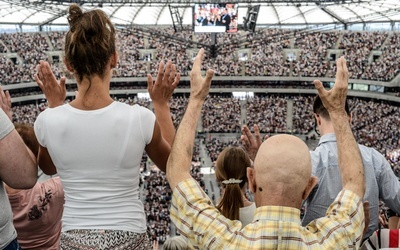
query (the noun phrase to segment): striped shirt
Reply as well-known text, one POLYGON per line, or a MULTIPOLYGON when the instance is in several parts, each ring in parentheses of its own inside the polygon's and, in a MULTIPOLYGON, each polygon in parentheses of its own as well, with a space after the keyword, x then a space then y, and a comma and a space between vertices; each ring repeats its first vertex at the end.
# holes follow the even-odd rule
POLYGON ((214 207, 210 199, 203 191, 194 179, 188 178, 177 185, 173 193, 172 204, 170 212, 171 218, 176 227, 181 234, 189 239, 190 244, 197 249, 301 249, 358 249, 362 236, 364 225, 364 213, 361 199, 349 189, 341 191, 327 212, 327 216, 313 221, 306 227, 301 227, 300 210, 295 208, 279 206, 263 206, 256 209, 253 222, 243 228, 240 221, 227 219, 214 207))

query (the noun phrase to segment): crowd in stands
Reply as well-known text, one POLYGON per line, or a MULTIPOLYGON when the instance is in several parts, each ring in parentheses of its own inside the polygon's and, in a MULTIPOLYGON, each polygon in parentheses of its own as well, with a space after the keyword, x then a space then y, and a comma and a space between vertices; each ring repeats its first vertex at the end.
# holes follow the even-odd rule
POLYGON ((329 67, 328 49, 334 49, 340 34, 341 33, 337 32, 315 32, 307 34, 296 33, 295 40, 295 47, 301 49, 299 53, 298 59, 292 61, 295 63, 293 69, 293 76, 320 77, 324 77, 329 67))
POLYGON ((249 127, 253 127, 253 124, 257 124, 260 128, 260 132, 265 133, 284 133, 286 130, 286 123, 287 103, 286 99, 278 96, 271 95, 266 97, 260 97, 256 96, 253 98, 248 98, 247 101, 246 120, 249 127))
MULTIPOLYGON (((370 32, 336 31, 312 32, 297 30, 273 29, 258 29, 255 33, 241 34, 218 34, 214 50, 207 49, 203 69, 214 68, 216 76, 289 76, 320 77, 334 77, 335 71, 335 58, 345 54, 349 64, 350 78, 357 79, 383 81, 390 81, 398 75, 400 70, 400 55, 399 51, 400 35, 395 32, 370 32), (241 49, 245 51, 247 60, 239 58, 238 53, 241 49)), ((185 30, 175 33, 173 28, 156 28, 146 31, 134 27, 130 29, 119 30, 117 37, 119 44, 119 63, 114 73, 114 77, 145 77, 148 71, 153 75, 158 69, 159 60, 172 58, 182 76, 187 76, 191 69, 192 60, 198 48, 205 46, 211 48, 210 39, 210 34, 194 33, 190 30, 185 30)), ((62 65, 62 53, 65 32, 50 32, 48 33, 13 33, 0 35, 0 71, 6 74, 1 74, 0 79, 1 84, 9 84, 34 81, 32 74, 39 60, 47 60, 51 62, 57 76, 65 75, 69 78, 73 78, 62 65)))
POLYGON ((255 33, 247 35, 248 44, 247 47, 251 49, 251 59, 245 62, 245 75, 260 76, 289 76, 290 72, 290 64, 284 57, 283 49, 290 47, 290 38, 287 33, 292 31, 277 29, 266 29, 264 30, 260 30, 255 33))
POLYGON ((313 128, 314 130, 314 117, 312 109, 313 102, 314 96, 293 96, 293 123, 292 132, 295 134, 308 134, 313 128))
POLYGON ((0 83, 3 84, 13 84, 20 83, 22 79, 21 80, 21 76, 23 76, 23 71, 22 73, 21 68, 14 64, 10 59, 3 55, 0 55, 0 83))
POLYGON ((235 139, 226 139, 226 140, 210 136, 211 137, 207 138, 206 143, 207 152, 210 157, 212 162, 213 162, 214 164, 217 159, 220 152, 225 148, 229 146, 241 146, 241 144, 239 138, 235 139))
POLYGON ((393 33, 387 42, 383 45, 381 49, 382 53, 378 59, 370 63, 367 67, 362 76, 363 79, 374 79, 380 81, 389 81, 398 75, 400 71, 399 65, 400 61, 400 46, 399 48, 400 40, 400 33, 393 33))
MULTIPOLYGON (((170 237, 171 223, 169 211, 171 201, 172 191, 167 181, 165 173, 161 172, 155 166, 151 166, 149 171, 142 171, 141 175, 144 193, 143 194, 143 200, 147 221, 147 230, 152 237, 152 241, 156 241, 160 244, 162 244, 170 237)), ((198 182, 202 188, 206 191, 203 175, 200 170, 199 151, 199 146, 198 142, 195 146, 193 159, 191 170, 191 174, 198 182)))
POLYGON ((379 50, 383 43, 386 39, 388 34, 383 32, 347 32, 343 34, 343 37, 340 43, 339 49, 343 49, 344 51, 343 55, 348 59, 349 77, 356 79, 360 79, 365 71, 369 63, 369 58, 372 50, 379 50))
POLYGON ((172 98, 171 97, 170 106, 171 114, 173 123, 176 129, 179 125, 183 116, 188 102, 188 98, 184 96, 177 96, 172 98))
POLYGON ((204 114, 207 114, 202 117, 202 125, 205 132, 226 132, 230 133, 235 132, 240 132, 241 126, 241 108, 240 99, 233 97, 226 97, 214 96, 207 99, 204 105, 203 110, 204 114))
POLYGON ((165 241, 170 231, 170 219, 168 211, 172 194, 172 192, 168 184, 165 174, 157 169, 151 169, 148 175, 143 175, 143 186, 145 191, 144 196, 144 207, 146 215, 147 221, 147 225, 148 231, 153 238, 152 240, 156 240, 161 243, 165 241))

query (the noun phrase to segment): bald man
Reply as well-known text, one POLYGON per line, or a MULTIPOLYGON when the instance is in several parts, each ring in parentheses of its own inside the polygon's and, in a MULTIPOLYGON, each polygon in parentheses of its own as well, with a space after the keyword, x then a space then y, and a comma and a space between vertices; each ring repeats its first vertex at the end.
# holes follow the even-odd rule
MULTIPOLYGON (((194 247, 200 249, 358 249, 364 228, 364 215, 361 197, 365 191, 364 174, 360 154, 349 125, 344 107, 348 84, 348 74, 345 58, 340 58, 337 63, 338 70, 335 84, 332 90, 326 91, 318 80, 314 83, 330 114, 338 140, 339 163, 342 177, 343 189, 338 195, 327 212, 327 216, 315 220, 306 227, 301 226, 299 206, 316 184, 316 178, 311 176, 311 160, 307 146, 298 138, 288 135, 277 135, 265 141, 261 146, 254 162, 254 169, 248 168, 247 173, 250 188, 254 195, 256 206, 253 222, 243 228, 240 221, 227 219, 213 206, 212 202, 189 173, 197 122, 205 99, 208 94, 213 74, 213 70, 208 70, 205 78, 202 78, 200 69, 204 51, 201 49, 196 57, 190 74, 191 84, 191 92, 186 112, 178 129, 167 165, 167 177, 173 192, 170 215, 172 220, 180 233, 187 238, 194 247)), ((238 185, 235 181, 230 185, 238 185)))

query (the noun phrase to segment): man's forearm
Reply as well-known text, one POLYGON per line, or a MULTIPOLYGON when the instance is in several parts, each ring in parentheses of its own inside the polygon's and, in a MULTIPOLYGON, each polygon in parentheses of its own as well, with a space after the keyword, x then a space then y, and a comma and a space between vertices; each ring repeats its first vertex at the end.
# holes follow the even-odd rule
POLYGON ((200 116, 204 100, 194 98, 190 98, 185 114, 181 122, 177 132, 167 165, 167 175, 169 183, 172 189, 181 181, 190 177, 190 173, 189 173, 193 151, 195 135, 198 120, 200 116))
POLYGON ((175 127, 174 127, 170 112, 170 109, 167 103, 163 104, 160 104, 154 103, 154 107, 156 118, 157 120, 160 125, 161 132, 163 137, 168 143, 171 147, 175 137, 175 127))
POLYGON ((337 141, 338 153, 338 161, 340 169, 343 186, 343 188, 352 190, 354 192, 362 198, 365 192, 365 179, 364 172, 361 155, 359 149, 352 132, 349 124, 348 117, 344 110, 341 112, 334 112, 329 114, 331 118, 336 136, 337 141))

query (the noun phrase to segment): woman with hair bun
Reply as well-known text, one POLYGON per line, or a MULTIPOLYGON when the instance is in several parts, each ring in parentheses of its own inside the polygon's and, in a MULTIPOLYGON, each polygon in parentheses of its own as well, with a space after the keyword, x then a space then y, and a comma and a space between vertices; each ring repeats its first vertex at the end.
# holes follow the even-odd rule
POLYGON ((224 216, 232 220, 240 220, 242 223, 242 228, 253 221, 254 212, 256 207, 254 202, 249 201, 245 194, 248 182, 246 173, 248 167, 251 167, 251 162, 249 157, 245 151, 238 147, 226 147, 219 155, 216 162, 216 181, 222 184, 223 194, 217 207, 224 216))
POLYGON ((131 106, 114 100, 110 95, 110 85, 113 69, 117 66, 118 56, 115 41, 115 28, 106 14, 98 9, 83 12, 79 6, 74 4, 68 10, 68 20, 70 28, 66 35, 64 65, 74 75, 77 82, 78 91, 75 99, 67 104, 63 104, 66 96, 65 76, 58 83, 47 62, 40 61, 35 79, 47 98, 49 107, 37 117, 34 128, 40 145, 38 163, 45 173, 51 175, 58 173, 64 186, 65 200, 60 245, 60 249, 152 249, 146 231, 146 220, 143 205, 139 198, 140 164, 144 150, 161 171, 165 171, 168 158, 175 133, 169 110, 168 102, 181 77, 170 60, 166 65, 161 61, 157 77, 154 82, 152 77, 148 75, 148 90, 155 109, 155 115, 149 110, 138 105, 131 106))

